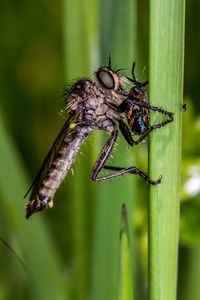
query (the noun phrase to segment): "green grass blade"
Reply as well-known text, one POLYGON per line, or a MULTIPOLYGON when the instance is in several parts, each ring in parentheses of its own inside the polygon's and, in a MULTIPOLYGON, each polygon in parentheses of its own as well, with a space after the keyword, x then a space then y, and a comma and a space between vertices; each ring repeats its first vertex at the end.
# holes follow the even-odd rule
MULTIPOLYGON (((96 147, 97 143, 94 137, 89 137, 89 139, 80 151, 84 154, 79 153, 73 168, 75 176, 70 179, 69 184, 66 189, 66 197, 68 204, 68 210, 71 210, 73 215, 71 230, 72 230, 72 236, 73 252, 72 257, 74 269, 73 276, 71 279, 73 294, 76 299, 87 299, 90 275, 91 251, 90 249, 92 233, 91 219, 93 215, 93 209, 95 202, 95 184, 90 180, 92 164, 96 155, 96 147)), ((64 12, 63 16, 64 20, 63 28, 64 32, 64 41, 65 49, 64 54, 66 79, 72 81, 83 77, 87 77, 91 78, 98 65, 99 61, 98 28, 97 1, 90 0, 82 1, 63 0, 64 12)))
POLYGON ((187 257, 184 257, 185 260, 181 267, 182 267, 183 272, 182 273, 183 276, 184 277, 180 278, 180 288, 178 290, 178 299, 181 300, 199 299, 200 293, 199 277, 200 271, 200 250, 199 246, 188 249, 187 257), (188 283, 186 284, 181 284, 182 283, 188 283))
MULTIPOLYGON (((67 289, 63 279, 63 271, 59 259, 57 255, 47 228, 39 215, 36 217, 29 220, 25 219, 25 212, 24 208, 26 200, 22 198, 28 186, 25 177, 25 173, 21 163, 20 158, 16 150, 15 146, 12 142, 3 122, 3 115, 0 110, 0 134, 1 138, 0 157, 1 164, 0 177, 0 186, 1 212, 3 212, 3 218, 10 236, 15 240, 21 250, 20 257, 23 253, 23 260, 27 266, 27 270, 25 270, 26 284, 26 288, 32 297, 32 299, 41 299, 45 300, 50 299, 67 299, 67 289)), ((16 269, 12 268, 12 277, 8 282, 9 291, 12 285, 12 278, 16 278, 17 281, 19 276, 16 272, 16 269)), ((10 242, 5 235, 4 238, 9 245, 10 242)), ((9 260, 7 263, 7 269, 9 266, 9 260)))
POLYGON ((99 35, 98 28, 98 5, 97 7, 98 1, 87 0, 87 3, 80 0, 76 1, 68 0, 63 0, 63 27, 64 47, 65 69, 66 76, 67 80, 73 80, 82 76, 91 76, 91 73, 93 73, 98 65, 99 61, 99 44, 98 39, 99 35))
MULTIPOLYGON (((121 205, 124 201, 130 213, 129 218, 132 216, 133 208, 133 201, 134 177, 128 175, 97 184, 97 201, 95 217, 96 222, 94 234, 94 247, 91 300, 94 300, 109 299, 109 300, 116 299, 117 289, 117 264, 119 255, 118 240, 118 234, 120 226, 120 213, 121 205)), ((102 64, 105 65, 108 61, 109 54, 111 55, 113 67, 122 68, 126 68, 130 71, 132 63, 134 59, 134 54, 135 20, 134 1, 126 1, 126 5, 121 1, 114 1, 111 6, 111 1, 101 1, 101 25, 102 43, 101 47, 102 51, 102 64)), ((112 155, 115 157, 108 164, 119 166, 129 166, 133 161, 133 153, 131 148, 129 152, 127 144, 120 137, 118 140, 119 145, 112 155)), ((105 135, 102 143, 104 144, 109 135, 105 135)), ((130 235, 132 235, 131 228, 130 229, 130 235)), ((131 219, 129 223, 131 225, 131 219)))
POLYGON ((119 283, 118 290, 119 288, 118 296, 118 300, 133 300, 134 298, 133 283, 131 261, 131 253, 130 248, 128 231, 127 214, 126 206, 122 204, 122 221, 120 233, 120 251, 119 272, 119 283))
POLYGON ((157 0, 150 0, 150 102, 175 113, 175 119, 173 123, 155 132, 151 133, 150 148, 150 177, 154 179, 163 174, 162 183, 158 186, 150 186, 149 241, 150 245, 149 252, 149 299, 154 300, 172 300, 176 298, 177 265, 179 218, 180 181, 182 118, 183 78, 184 42, 184 31, 185 1, 179 0, 174 1, 172 0, 163 1, 157 0))
POLYGON ((126 1, 126 5, 119 0, 116 0, 114 4, 114 27, 112 23, 111 29, 112 27, 111 38, 112 44, 111 51, 114 65, 118 64, 119 68, 127 68, 128 72, 132 71, 131 70, 132 64, 135 60, 136 50, 136 36, 137 32, 136 17, 137 13, 136 12, 136 1, 126 1))

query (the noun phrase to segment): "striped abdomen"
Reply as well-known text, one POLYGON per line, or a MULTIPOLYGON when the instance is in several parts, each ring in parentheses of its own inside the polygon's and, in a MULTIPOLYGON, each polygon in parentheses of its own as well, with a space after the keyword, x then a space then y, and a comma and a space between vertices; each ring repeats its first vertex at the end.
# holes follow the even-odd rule
POLYGON ((46 173, 45 177, 43 179, 36 190, 31 197, 31 202, 27 206, 27 212, 26 216, 27 218, 37 211, 41 211, 47 207, 52 207, 53 203, 53 197, 58 188, 67 174, 70 169, 74 159, 82 143, 84 142, 88 135, 92 130, 92 128, 87 126, 76 125, 73 130, 73 131, 66 135, 63 140, 61 144, 57 153, 55 153, 53 161, 50 164, 50 166, 46 173))

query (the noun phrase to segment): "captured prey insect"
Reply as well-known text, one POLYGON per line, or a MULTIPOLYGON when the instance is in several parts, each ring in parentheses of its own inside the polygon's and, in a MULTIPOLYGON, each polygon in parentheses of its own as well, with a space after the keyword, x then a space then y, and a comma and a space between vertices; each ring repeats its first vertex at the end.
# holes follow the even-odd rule
POLYGON ((135 61, 132 67, 132 78, 127 78, 133 83, 133 87, 129 91, 127 98, 116 108, 121 112, 125 112, 127 119, 128 126, 123 122, 119 122, 119 126, 124 137, 131 146, 136 145, 142 142, 147 135, 152 131, 160 128, 164 126, 173 121, 173 113, 162 109, 159 107, 150 105, 148 101, 147 91, 146 93, 145 87, 148 83, 148 81, 142 82, 137 81, 134 74, 135 66, 135 61), (168 117, 168 119, 160 123, 150 126, 150 111, 158 112, 168 117), (134 141, 132 137, 132 133, 133 133, 139 136, 138 140, 134 141))
MULTIPOLYGON (((125 92, 125 87, 127 83, 137 86, 137 82, 133 79, 120 75, 118 71, 112 71, 110 59, 108 67, 100 67, 96 72, 96 82, 86 78, 78 80, 68 91, 65 95, 67 99, 67 109, 69 113, 69 117, 64 125, 46 157, 43 164, 26 195, 31 191, 30 201, 26 207, 26 219, 34 213, 53 206, 53 198, 55 193, 66 175, 70 169, 74 159, 82 144, 93 130, 103 130, 110 133, 110 137, 103 148, 92 170, 91 180, 100 181, 119 176, 128 173, 137 174, 150 184, 156 184, 160 183, 160 177, 156 180, 151 180, 146 174, 136 167, 122 168, 104 166, 107 160, 117 139, 119 129, 126 140, 131 146, 139 143, 138 141, 134 142, 131 136, 131 131, 134 131, 132 119, 134 119, 134 107, 136 99, 133 96, 134 86, 129 93, 125 92), (99 172, 104 168, 113 170, 116 172, 104 176, 98 177, 99 172), (132 105, 128 104, 131 99, 132 105), (125 122, 127 117, 128 126, 125 122)), ((146 102, 144 107, 143 100, 142 105, 138 106, 144 114, 144 109, 150 110, 150 107, 146 102)))

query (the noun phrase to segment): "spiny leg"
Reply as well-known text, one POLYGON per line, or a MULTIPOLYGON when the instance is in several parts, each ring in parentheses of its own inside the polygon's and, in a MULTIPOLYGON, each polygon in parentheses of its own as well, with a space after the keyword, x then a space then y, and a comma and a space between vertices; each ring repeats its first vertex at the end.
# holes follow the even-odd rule
POLYGON ((135 167, 123 168, 104 166, 104 165, 108 158, 112 150, 117 138, 118 132, 117 130, 114 130, 111 136, 106 143, 101 152, 99 157, 94 166, 92 172, 92 177, 91 175, 92 180, 97 181, 102 181, 108 179, 109 179, 123 175, 128 173, 131 174, 137 174, 144 179, 147 183, 152 184, 159 184, 161 181, 161 176, 156 180, 154 181, 149 178, 146 174, 139 169, 135 167), (116 171, 114 173, 97 178, 99 177, 97 177, 102 168, 108 169, 116 171))
POLYGON ((164 121, 161 123, 153 125, 148 127, 144 133, 140 135, 141 136, 137 139, 139 140, 134 141, 134 144, 132 145, 137 145, 141 143, 149 133, 156 129, 158 129, 166 125, 171 122, 173 121, 169 119, 169 120, 164 121))
POLYGON ((141 134, 139 138, 135 141, 134 140, 134 145, 137 145, 141 143, 149 133, 153 130, 152 126, 149 126, 145 132, 141 134))
POLYGON ((174 114, 171 112, 169 112, 160 108, 156 106, 151 106, 150 104, 149 109, 160 113, 165 115, 169 117, 169 119, 158 124, 156 124, 161 126, 158 128, 162 127, 171 122, 173 122, 174 118, 173 117, 174 114))
MULTIPOLYGON (((138 139, 139 140, 134 141, 134 144, 131 146, 141 143, 148 134, 152 131, 156 129, 157 129, 161 128, 170 123, 173 121, 173 113, 167 111, 160 108, 156 106, 152 106, 146 103, 139 102, 135 101, 133 101, 133 104, 137 105, 141 107, 148 108, 146 109, 156 111, 165 115, 169 117, 169 119, 157 124, 150 126, 147 127, 146 131, 142 134, 140 136, 138 139)), ((131 145, 130 142, 129 144, 131 145)))
POLYGON ((119 167, 109 166, 104 166, 104 170, 105 169, 116 171, 116 172, 109 175, 105 176, 107 178, 103 178, 102 180, 119 176, 126 174, 134 174, 138 175, 143 179, 149 184, 155 185, 160 183, 162 178, 162 176, 158 176, 160 177, 156 180, 151 180, 148 176, 147 174, 146 174, 138 168, 133 166, 128 168, 119 167))
POLYGON ((156 106, 152 106, 146 103, 142 102, 134 101, 133 99, 132 103, 138 106, 143 108, 147 108, 149 110, 155 111, 165 115, 169 117, 169 119, 163 122, 159 123, 160 124, 165 124, 160 127, 162 127, 171 122, 174 120, 173 117, 174 113, 166 111, 167 110, 163 110, 163 109, 156 106), (166 122, 168 123, 165 123, 166 122))
POLYGON ((170 123, 173 122, 174 118, 173 117, 173 113, 167 111, 155 106, 149 106, 149 109, 155 111, 156 111, 165 115, 169 117, 169 119, 154 125, 149 126, 149 130, 148 128, 147 133, 148 134, 152 131, 156 129, 157 129, 161 128, 170 123))
POLYGON ((153 130, 150 125, 149 127, 148 127, 146 131, 142 134, 140 136, 138 139, 139 140, 134 141, 129 127, 127 124, 122 121, 119 121, 119 127, 121 132, 123 136, 130 146, 133 146, 138 144, 142 142, 147 135, 153 130))
MULTIPOLYGON (((123 136, 129 145, 132 146, 140 144, 150 132, 156 129, 158 129, 173 121, 173 120, 169 119, 169 120, 164 121, 161 123, 153 125, 148 127, 144 133, 139 136, 138 140, 134 141, 129 127, 127 124, 122 121, 119 121, 119 128, 123 136)), ((173 119, 173 114, 172 117, 173 119)))
POLYGON ((147 127, 146 131, 140 135, 138 139, 135 141, 134 141, 129 128, 127 124, 122 121, 119 121, 119 127, 121 132, 123 136, 130 146, 132 146, 140 144, 150 132, 156 129, 160 128, 164 126, 170 122, 172 121, 167 120, 159 124, 157 124, 147 127))
POLYGON ((103 148, 92 170, 92 172, 91 179, 95 181, 100 181, 105 179, 103 177, 99 178, 97 178, 97 177, 99 173, 103 167, 112 150, 117 138, 118 134, 118 130, 116 129, 112 132, 111 136, 106 143, 103 148))
POLYGON ((130 129, 128 125, 122 121, 119 121, 119 128, 123 136, 127 142, 130 146, 133 146, 135 142, 134 142, 130 129))

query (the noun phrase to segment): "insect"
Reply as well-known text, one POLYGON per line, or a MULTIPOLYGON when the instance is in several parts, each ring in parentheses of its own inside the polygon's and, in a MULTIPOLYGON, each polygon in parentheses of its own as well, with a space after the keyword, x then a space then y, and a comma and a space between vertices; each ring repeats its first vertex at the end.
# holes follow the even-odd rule
MULTIPOLYGON (((81 145, 92 131, 96 129, 107 131, 111 134, 112 139, 117 137, 117 127, 113 120, 119 120, 123 118, 123 114, 120 114, 108 106, 113 103, 118 106, 122 101, 121 86, 127 82, 126 77, 121 76, 111 70, 109 61, 109 67, 102 67, 97 70, 96 75, 97 80, 95 82, 89 79, 80 79, 64 94, 67 99, 67 108, 69 116, 55 141, 45 159, 42 166, 27 193, 26 192, 25 198, 31 191, 30 200, 26 207, 26 218, 30 217, 35 212, 40 211, 47 207, 52 207, 53 203, 53 197, 56 191, 71 167, 73 161, 81 145)), ((92 173, 92 179, 98 181, 97 175, 102 167, 104 160, 97 161, 92 173)))
MULTIPOLYGON (((135 167, 123 168, 108 166, 104 166, 107 160, 117 139, 119 129, 126 140, 131 146, 139 143, 141 138, 135 143, 130 135, 133 130, 133 122, 131 121, 134 117, 134 112, 133 108, 136 100, 133 95, 134 86, 127 95, 125 87, 128 83, 134 84, 135 88, 140 83, 135 80, 133 71, 133 79, 120 75, 118 71, 112 70, 110 59, 108 67, 100 67, 96 72, 96 82, 89 79, 80 79, 64 94, 67 99, 67 108, 69 116, 47 155, 39 172, 34 180, 25 197, 31 192, 30 201, 26 206, 26 218, 28 218, 34 213, 53 206, 53 197, 58 188, 70 169, 74 159, 79 151, 81 145, 93 130, 103 130, 108 132, 110 136, 103 148, 92 170, 91 180, 100 181, 116 177, 128 173, 133 174, 137 174, 150 184, 158 184, 161 180, 160 176, 157 180, 152 180, 142 171, 135 167), (116 171, 114 173, 103 176, 98 176, 100 172, 103 168, 116 171), (128 121, 128 126, 126 123, 126 118, 128 121)), ((144 118, 144 111, 141 109, 152 109, 144 100, 138 107, 142 110, 144 118)), ((151 131, 149 130, 146 134, 146 135, 151 131)))
POLYGON ((133 63, 132 70, 132 78, 127 78, 133 83, 133 87, 129 91, 127 98, 118 106, 118 110, 125 112, 127 118, 128 126, 121 121, 119 125, 122 133, 127 141, 131 146, 136 145, 142 142, 147 135, 152 131, 160 128, 164 126, 173 121, 173 113, 162 109, 159 107, 150 105, 148 102, 148 99, 145 87, 148 83, 148 81, 142 82, 137 81, 134 74, 135 67, 135 63, 133 63), (150 125, 150 111, 155 111, 160 113, 168 117, 168 119, 160 123, 154 125, 150 125), (134 142, 131 132, 139 136, 138 140, 134 142))
MULTIPOLYGON (((122 134, 129 145, 132 146, 140 144, 151 131, 158 129, 164 126, 173 121, 173 113, 167 111, 160 108, 156 106, 153 106, 148 103, 148 99, 145 87, 148 83, 148 81, 142 82, 137 81, 134 74, 135 66, 135 61, 132 67, 132 78, 127 77, 127 79, 134 85, 129 91, 124 101, 117 107, 113 104, 113 109, 115 108, 117 111, 125 113, 128 125, 123 120, 119 120, 119 128, 122 134), (154 125, 150 125, 150 111, 155 111, 160 113, 168 117, 168 119, 160 123, 154 125), (138 135, 138 139, 134 142, 133 134, 138 135)), ((115 176, 122 175, 126 173, 135 173, 135 167, 126 168, 110 166, 104 165, 104 169, 116 171, 115 176)), ((161 175, 158 180, 152 181, 144 175, 144 177, 142 172, 137 168, 138 173, 147 183, 154 184, 159 184, 161 181, 161 175)), ((122 93, 127 94, 124 90, 122 93)))

